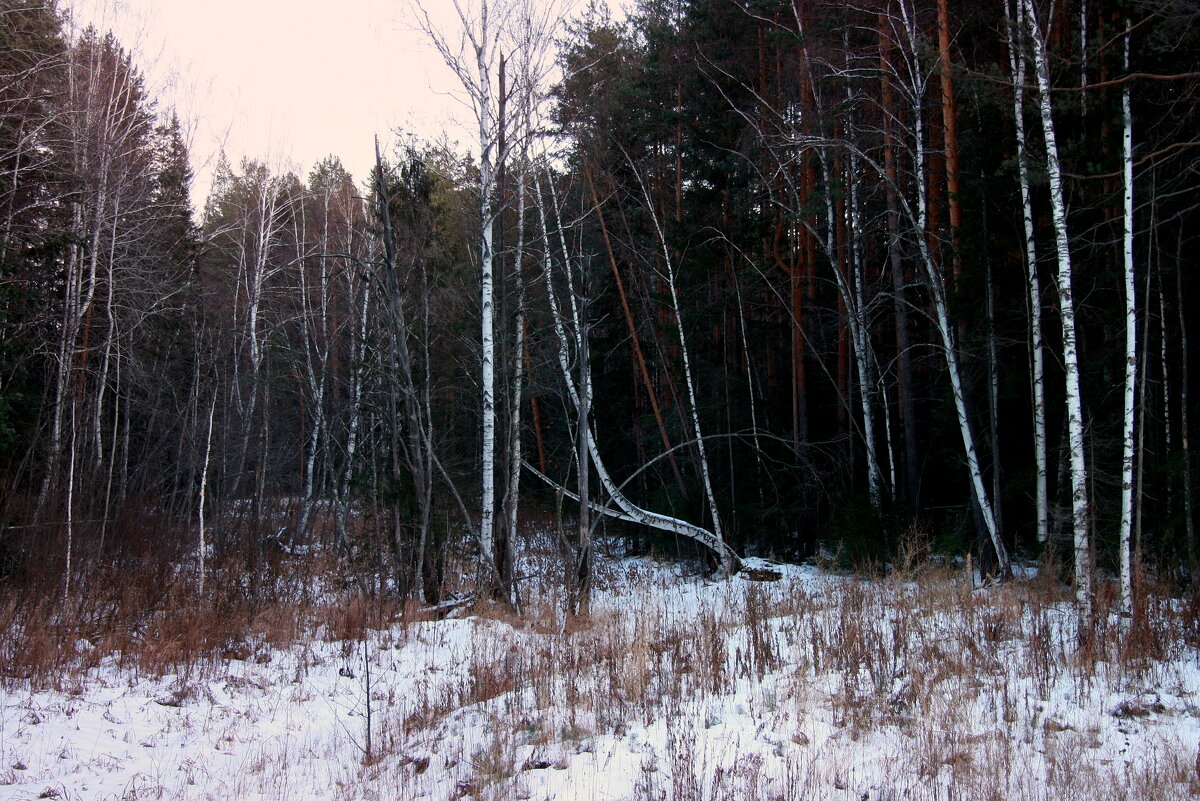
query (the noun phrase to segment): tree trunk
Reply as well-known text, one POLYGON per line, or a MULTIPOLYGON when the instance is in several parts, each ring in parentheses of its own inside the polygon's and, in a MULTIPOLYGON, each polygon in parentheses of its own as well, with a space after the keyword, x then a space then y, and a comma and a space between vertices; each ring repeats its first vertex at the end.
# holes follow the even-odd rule
MULTIPOLYGON (((929 230, 928 201, 926 190, 926 149, 924 141, 924 124, 919 93, 915 93, 913 108, 914 157, 915 183, 917 189, 916 240, 934 308, 934 322, 942 345, 971 485, 978 510, 997 556, 997 565, 1002 578, 1012 573, 1009 557, 994 515, 992 504, 984 484, 961 376, 955 330, 950 321, 947 304, 945 279, 936 263, 927 238, 921 234, 929 230)), ((915 21, 903 2, 901 7, 907 40, 905 57, 913 67, 921 52, 915 21)))
POLYGON ((509 556, 504 580, 510 585, 509 595, 518 611, 520 607, 520 597, 513 579, 513 547, 517 540, 519 517, 521 465, 523 461, 522 440, 522 404, 521 400, 527 348, 525 340, 526 326, 525 289, 522 266, 525 245, 526 177, 524 171, 528 169, 528 158, 523 158, 517 188, 517 241, 514 253, 514 271, 517 287, 517 305, 514 327, 515 337, 509 408, 508 433, 509 449, 508 486, 506 492, 506 538, 509 556))
MULTIPOLYGON (((1133 599, 1131 556, 1131 537, 1133 514, 1133 479, 1135 439, 1135 386, 1137 370, 1137 344, 1136 340, 1137 318, 1134 252, 1133 155, 1130 84, 1126 82, 1122 88, 1124 214, 1123 251, 1126 337, 1125 350, 1121 516, 1119 535, 1119 557, 1122 612, 1132 615, 1133 599)), ((1124 51, 1124 67, 1127 74, 1130 67, 1130 23, 1126 20, 1124 51)))
MULTIPOLYGON (((723 540, 710 531, 682 520, 643 509, 630 501, 609 474, 600 454, 595 435, 590 426, 585 426, 586 451, 590 455, 597 479, 620 511, 614 511, 605 507, 600 508, 603 513, 659 530, 692 539, 710 549, 720 561, 726 573, 733 573, 741 568, 740 560, 723 540)), ((558 362, 571 404, 578 410, 581 400, 569 367, 569 343, 552 278, 553 265, 550 249, 544 249, 544 279, 549 300, 555 333, 558 340, 558 362)), ((550 242, 549 229, 546 220, 546 204, 541 195, 540 182, 535 181, 535 193, 544 241, 550 242)), ((573 302, 571 317, 578 333, 580 320, 578 304, 573 302)), ((566 266, 569 293, 573 294, 569 262, 566 266)), ((543 474, 538 474, 544 480, 551 480, 543 474)), ((561 218, 555 208, 556 218, 561 218)))
POLYGON ((591 559, 591 530, 590 513, 591 503, 589 482, 590 462, 587 449, 590 426, 589 420, 592 397, 590 372, 589 331, 589 301, 586 266, 581 272, 581 315, 579 319, 578 352, 577 357, 579 372, 577 440, 577 477, 579 508, 577 540, 572 574, 568 583, 569 593, 568 614, 586 616, 590 607, 591 559))
POLYGON ((1046 47, 1031 0, 1022 0, 1033 47, 1050 187, 1052 215, 1056 241, 1058 268, 1057 282, 1063 337, 1063 364, 1066 376, 1066 409, 1070 458, 1073 534, 1074 540, 1076 599, 1082 606, 1092 604, 1092 556, 1090 540, 1090 506, 1085 455, 1085 438, 1076 334, 1075 307, 1072 284, 1073 273, 1061 168, 1053 118, 1046 47))
POLYGON ((1021 196, 1029 311, 1031 370, 1034 427, 1033 442, 1036 470, 1035 488, 1036 530, 1037 543, 1045 545, 1049 538, 1049 508, 1044 353, 1042 329, 1042 303, 1030 185, 1027 144, 1023 110, 1024 106, 1025 58, 1019 45, 1025 27, 1022 0, 1014 2, 1016 20, 1005 4, 1008 18, 1008 45, 1010 69, 1014 85, 1014 115, 1017 145, 1017 162, 1021 196))
POLYGON ((939 63, 943 130, 945 153, 947 199, 952 250, 953 276, 953 286, 956 290, 961 277, 962 263, 959 250, 961 221, 958 144, 957 137, 957 109, 953 91, 952 68, 950 53, 950 30, 947 0, 937 0, 937 11, 939 38, 939 63))
POLYGON ((887 211, 888 253, 891 276, 897 355, 897 402, 903 429, 905 491, 909 504, 915 507, 919 502, 919 464, 911 348, 909 332, 908 303, 905 297, 905 279, 900 236, 900 217, 898 197, 898 171, 896 161, 894 123, 895 106, 892 85, 892 40, 887 32, 884 14, 880 16, 882 102, 884 111, 884 157, 887 211))
MULTIPOLYGON (((659 240, 667 272, 667 282, 678 335, 693 432, 695 439, 701 476, 712 521, 712 532, 714 539, 724 545, 724 539, 721 519, 712 483, 706 445, 701 426, 696 392, 677 289, 676 274, 665 233, 653 207, 653 203, 646 186, 638 174, 638 180, 652 221, 659 240)), ((721 570, 726 574, 735 573, 733 560, 728 557, 732 553, 726 544, 721 554, 721 570)))
POLYGON ((636 324, 629 304, 622 277, 618 268, 609 234, 589 166, 584 162, 584 174, 600 228, 626 323, 638 369, 647 393, 664 448, 681 494, 686 496, 686 488, 676 460, 655 390, 641 346, 636 324))

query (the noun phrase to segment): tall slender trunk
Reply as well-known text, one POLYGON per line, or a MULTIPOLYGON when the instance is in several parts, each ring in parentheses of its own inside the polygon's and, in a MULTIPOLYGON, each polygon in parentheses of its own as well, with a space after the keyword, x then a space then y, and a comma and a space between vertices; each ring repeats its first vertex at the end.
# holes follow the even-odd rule
MULTIPOLYGON (((1147 370, 1151 361, 1149 357, 1150 321, 1153 315, 1147 312, 1143 315, 1139 375, 1137 381, 1138 389, 1136 430, 1137 434, 1136 473, 1135 498, 1140 500, 1143 496, 1146 460, 1145 455, 1145 423, 1148 393, 1147 370)), ((1139 502, 1134 504, 1134 518, 1132 536, 1133 568, 1135 572, 1139 569, 1142 538, 1143 510, 1145 505, 1139 502)), ((1152 271, 1147 269, 1144 284, 1143 296, 1148 304, 1151 295, 1151 283, 1152 271)), ((1148 227, 1153 231, 1153 223, 1148 227)))
POLYGON ((108 205, 109 177, 107 158, 103 158, 100 169, 99 184, 93 199, 94 208, 89 216, 90 232, 84 232, 84 210, 80 202, 73 204, 74 231, 90 237, 90 251, 84 268, 83 247, 72 243, 68 254, 66 279, 64 283, 64 320, 57 348, 55 391, 51 415, 50 440, 47 467, 37 501, 37 509, 41 509, 58 476, 62 446, 62 428, 66 405, 76 373, 75 357, 81 349, 86 355, 86 348, 80 348, 77 342, 91 308, 97 287, 100 248, 99 241, 103 210, 108 205))
MULTIPOLYGON (((851 309, 853 302, 849 291, 841 291, 838 298, 837 333, 837 387, 840 400, 838 408, 838 433, 846 444, 846 462, 851 476, 854 470, 855 451, 850 433, 853 423, 852 401, 851 342, 851 309)), ((844 287, 850 267, 847 240, 847 202, 843 194, 832 192, 833 182, 828 178, 842 178, 841 155, 835 155, 826 182, 827 190, 831 196, 827 206, 831 214, 830 221, 835 249, 830 255, 831 265, 840 288, 844 287)), ((835 126, 835 138, 841 138, 845 135, 838 122, 835 126)))
MULTIPOLYGON (((990 498, 984 483, 962 381, 955 332, 948 313, 945 278, 935 261, 928 239, 923 233, 929 230, 928 200, 925 180, 926 152, 923 115, 920 100, 921 92, 916 92, 913 103, 914 165, 917 192, 916 225, 916 240, 927 279, 935 314, 934 321, 942 345, 971 485, 977 507, 993 546, 1001 576, 1008 576, 1011 571, 1009 556, 996 520, 990 498)), ((912 65, 921 51, 913 12, 904 3, 900 3, 907 41, 905 56, 912 65)), ((909 67, 913 74, 919 74, 919 70, 909 67)))
MULTIPOLYGON (((503 319, 506 313, 503 305, 505 301, 504 284, 505 227, 504 222, 506 170, 508 158, 508 146, 507 135, 509 124, 507 102, 509 88, 507 84, 507 61, 504 53, 500 51, 498 67, 496 158, 492 216, 494 265, 493 272, 499 275, 500 290, 498 303, 500 310, 498 315, 493 310, 493 320, 498 316, 503 319)), ((499 597, 515 609, 513 575, 513 543, 509 536, 510 530, 505 519, 496 519, 492 529, 495 566, 499 587, 499 597)), ((503 358, 492 351, 493 366, 503 368, 503 358)), ((507 463, 502 457, 496 460, 507 467, 512 464, 511 458, 507 463)), ((501 416, 495 412, 493 425, 498 426, 501 416)), ((504 513, 501 507, 494 512, 498 518, 504 513)), ((507 443, 509 449, 516 447, 511 439, 507 443)), ((519 331, 515 335, 519 339, 523 332, 519 331)), ((498 383, 503 379, 498 377, 493 380, 498 383)))
MULTIPOLYGON (((1137 317, 1134 251, 1133 149, 1130 84, 1126 82, 1122 88, 1124 213, 1123 250, 1126 336, 1124 390, 1121 516, 1119 536, 1119 558, 1122 611, 1131 615, 1133 607, 1133 594, 1130 545, 1134 504, 1133 477, 1135 450, 1135 386, 1137 370, 1137 317)), ((1124 47, 1124 69, 1128 74, 1130 66, 1130 24, 1127 18, 1124 47)))
MULTIPOLYGON (((242 482, 246 471, 255 419, 259 411, 260 397, 265 390, 262 379, 264 354, 260 331, 264 293, 271 269, 270 262, 272 249, 276 241, 281 189, 277 181, 263 170, 256 180, 251 238, 249 253, 243 247, 240 268, 245 274, 238 279, 245 281, 246 303, 246 327, 250 390, 243 411, 241 444, 235 469, 235 481, 242 482)), ((261 490, 263 465, 260 461, 251 491, 254 495, 254 506, 256 517, 261 511, 261 490)), ((265 429, 269 424, 265 412, 259 432, 261 444, 265 447, 265 429)))
POLYGON ((491 85, 489 42, 485 36, 476 48, 476 64, 478 72, 478 106, 480 157, 479 210, 481 221, 480 258, 481 337, 482 442, 481 447, 481 505, 478 540, 489 581, 496 583, 495 591, 502 592, 499 582, 499 570, 494 549, 496 508, 495 477, 496 426, 494 317, 495 311, 493 264, 494 260, 493 243, 496 212, 495 138, 495 123, 491 85))
MULTIPOLYGON (((712 483, 706 445, 700 422, 697 398, 678 293, 675 269, 664 230, 654 210, 652 200, 645 183, 638 177, 646 204, 658 238, 667 272, 667 283, 676 325, 690 410, 693 434, 695 438, 701 475, 711 517, 713 535, 716 540, 724 542, 721 519, 712 483)), ((722 568, 725 572, 731 572, 733 564, 723 557, 722 568)))
POLYGON ((849 314, 848 319, 859 377, 861 410, 863 418, 863 437, 867 461, 869 497, 872 507, 880 512, 884 493, 883 480, 877 456, 875 412, 877 390, 874 375, 875 358, 871 346, 870 329, 866 309, 864 264, 861 257, 859 245, 861 226, 858 203, 858 161, 856 153, 852 151, 849 157, 849 174, 846 179, 850 186, 848 215, 849 239, 849 265, 853 278, 853 287, 847 287, 849 314))
MULTIPOLYGON (((1160 278, 1160 283, 1158 295, 1160 331, 1158 355, 1161 367, 1163 436, 1164 449, 1169 452, 1173 442, 1173 407, 1171 393, 1171 369, 1169 355, 1169 336, 1167 328, 1168 315, 1166 294, 1167 290, 1167 278, 1164 273, 1160 278)), ((1173 482, 1167 481, 1167 498, 1168 506, 1173 500, 1173 482)), ((1159 267, 1160 275, 1166 271, 1160 258, 1159 267)))
POLYGON ((955 290, 961 278, 962 264, 960 250, 961 208, 960 201, 959 160, 957 136, 957 108, 954 95, 950 49, 950 30, 947 0, 937 0, 941 102, 945 157, 947 200, 952 250, 953 277, 955 290))
POLYGON ((66 549, 64 575, 64 599, 70 599, 72 581, 74 546, 74 505, 75 495, 77 422, 76 417, 76 402, 72 399, 70 414, 71 431, 66 494, 65 518, 66 534, 66 549))
MULTIPOLYGON (((345 454, 337 491, 338 506, 336 520, 336 527, 339 544, 344 552, 348 552, 350 547, 347 523, 351 507, 350 496, 350 487, 356 464, 359 431, 362 414, 362 390, 363 386, 361 362, 367 339, 367 323, 370 306, 370 283, 363 280, 361 299, 356 321, 351 334, 350 354, 349 403, 345 454)), ((347 271, 349 293, 352 298, 355 271, 347 271)))
POLYGON ((216 403, 216 391, 214 388, 213 397, 208 417, 204 457, 200 479, 198 503, 198 547, 197 552, 198 574, 198 594, 202 599, 205 587, 207 550, 206 507, 208 478, 212 444, 213 425, 216 403))
POLYGON ((848 343, 845 335, 846 301, 850 294, 846 287, 843 265, 844 227, 833 198, 832 185, 832 174, 828 155, 823 149, 818 152, 822 181, 825 187, 825 208, 826 224, 823 245, 838 286, 838 350, 837 373, 833 383, 837 391, 838 434, 844 433, 850 415, 850 403, 846 378, 848 370, 848 343))
POLYGON ((585 266, 581 273, 581 290, 577 361, 579 372, 579 398, 577 432, 577 484, 579 507, 577 538, 573 571, 569 581, 569 614, 586 616, 589 612, 591 575, 590 464, 587 445, 590 428, 590 413, 592 398, 592 390, 590 373, 588 276, 585 266))
POLYGON ((886 184, 888 251, 893 297, 893 309, 897 354, 897 402, 903 429, 905 491, 909 504, 916 506, 919 500, 919 471, 912 357, 909 332, 908 303, 905 297, 905 280, 900 237, 900 217, 898 197, 898 177, 894 125, 895 106, 892 84, 892 57, 893 44, 886 27, 884 14, 880 16, 882 102, 884 109, 884 161, 886 184))
MULTIPOLYGON (((809 419, 807 363, 808 344, 805 326, 805 309, 811 307, 816 298, 816 282, 812 279, 816 269, 817 238, 814 232, 816 215, 815 210, 802 227, 802 255, 799 265, 800 275, 793 280, 791 333, 792 338, 793 418, 793 448, 797 456, 809 438, 809 419)), ((801 68, 800 85, 802 115, 801 120, 802 132, 810 136, 814 118, 815 94, 808 51, 802 47, 800 63, 801 68)), ((801 155, 801 176, 800 208, 807 208, 814 196, 816 185, 816 167, 812 153, 807 151, 801 155)), ((804 12, 793 4, 798 33, 804 31, 804 12)))
POLYGON ((751 423, 751 430, 758 473, 755 482, 760 500, 765 503, 765 494, 763 488, 763 472, 764 468, 758 419, 753 366, 750 355, 749 339, 746 324, 746 314, 736 272, 731 277, 738 308, 738 316, 746 375, 747 396, 751 423))
POLYGON ((1085 438, 1072 280, 1073 272, 1068 232, 1062 172, 1053 117, 1046 44, 1039 27, 1032 0, 1022 0, 1032 41, 1049 179, 1053 225, 1055 232, 1058 265, 1057 284, 1063 336, 1063 364, 1066 377, 1066 409, 1070 458, 1073 533, 1074 537, 1076 598, 1080 604, 1090 604, 1092 599, 1092 556, 1090 540, 1090 506, 1085 451, 1085 438))
POLYGON ((664 448, 681 494, 686 495, 686 488, 675 457, 658 399, 641 346, 637 328, 617 263, 601 205, 595 187, 590 168, 585 160, 584 167, 584 174, 600 228, 626 323, 638 369, 647 393, 664 448))
MULTIPOLYGON (((521 400, 527 348, 525 340, 526 331, 525 287, 522 266, 525 248, 526 172, 528 168, 528 158, 523 158, 521 164, 522 171, 518 177, 517 198, 517 240, 514 255, 514 274, 517 287, 517 304, 514 326, 515 337, 510 395, 508 430, 509 451, 508 484, 506 495, 506 539, 509 544, 510 554, 517 537, 519 515, 521 466, 523 461, 521 400)), ((515 607, 520 607, 519 592, 514 584, 510 593, 515 607)), ((509 582, 512 582, 510 566, 509 582)))
MULTIPOLYGON (((725 573, 736 572, 741 566, 740 560, 723 540, 712 532, 683 520, 643 509, 631 502, 610 475, 600 454, 595 434, 590 426, 584 426, 587 451, 597 479, 618 510, 592 505, 596 509, 607 515, 691 539, 710 549, 720 560, 725 573)), ((541 194, 540 181, 535 180, 535 193, 544 243, 544 265, 543 276, 551 309, 554 330, 558 343, 558 362, 571 404, 578 410, 581 400, 570 369, 570 345, 557 297, 552 281, 553 265, 549 229, 546 218, 546 204, 541 194)), ((578 334, 581 320, 577 303, 572 302, 571 318, 578 334)), ((570 277, 570 260, 564 265, 568 281, 568 293, 573 296, 573 282, 570 277)), ((556 218, 562 219, 555 204, 556 218)), ((561 241, 562 235, 560 224, 559 231, 561 241)), ((544 475, 540 475, 545 480, 550 480, 544 475)))
POLYGON ((1078 12, 1079 22, 1079 33, 1080 55, 1079 63, 1080 69, 1080 85, 1082 89, 1080 96, 1081 115, 1086 119, 1088 112, 1088 93, 1087 89, 1088 83, 1089 54, 1088 43, 1088 0, 1080 0, 1078 12))
MULTIPOLYGON (((529 401, 535 441, 538 457, 539 470, 544 474, 547 469, 547 461, 539 399, 537 395, 531 392, 529 401)), ((524 356, 524 363, 528 376, 532 381, 532 362, 529 352, 529 338, 527 330, 523 340, 524 356)), ((527 316, 523 322, 528 330, 529 324, 527 316)))
POLYGON ((1189 441, 1189 351, 1182 277, 1183 263, 1182 259, 1184 232, 1181 226, 1179 231, 1176 258, 1176 295, 1180 342, 1180 408, 1181 445, 1183 460, 1183 491, 1185 534, 1190 580, 1194 588, 1200 581, 1200 563, 1198 559, 1192 477, 1192 464, 1189 441))
MULTIPOLYGON (((306 266, 308 259, 302 249, 306 244, 307 237, 302 233, 296 237, 298 274, 303 324, 304 370, 310 408, 309 432, 304 445, 303 494, 300 520, 296 532, 302 540, 307 537, 309 525, 320 489, 316 483, 317 459, 322 443, 327 443, 326 388, 329 378, 333 335, 330 329, 329 309, 330 297, 328 256, 332 250, 330 239, 331 217, 331 187, 324 186, 320 196, 322 215, 317 257, 317 288, 316 309, 312 304, 306 266)), ((296 216, 298 223, 303 226, 306 216, 302 213, 296 216)))
POLYGON ((1032 204, 1024 114, 1025 58, 1020 44, 1025 28, 1023 3, 1015 0, 1015 20, 1006 3, 1008 52, 1014 87, 1013 103, 1017 145, 1017 162, 1021 197, 1029 310, 1030 343, 1034 430, 1036 521, 1036 539, 1044 545, 1049 540, 1049 508, 1044 353, 1042 326, 1042 305, 1032 204))
MULTIPOLYGON (((93 417, 91 434, 95 453, 95 465, 100 466, 104 465, 104 428, 102 422, 110 370, 119 354, 114 352, 117 329, 117 322, 114 311, 114 301, 116 278, 116 245, 118 237, 117 222, 120 218, 120 197, 113 199, 113 207, 107 257, 105 261, 105 295, 103 305, 105 330, 104 341, 100 348, 101 358, 100 371, 96 381, 96 396, 92 413, 93 417)), ((115 439, 118 431, 114 428, 112 433, 115 439)), ((106 507, 104 517, 108 517, 106 507)))

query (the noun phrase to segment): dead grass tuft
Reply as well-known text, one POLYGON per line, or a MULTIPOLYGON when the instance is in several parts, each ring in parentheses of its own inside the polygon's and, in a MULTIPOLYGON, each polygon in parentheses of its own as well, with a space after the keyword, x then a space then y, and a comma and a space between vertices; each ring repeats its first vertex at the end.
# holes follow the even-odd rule
POLYGON ((335 563, 228 561, 217 566, 205 594, 196 593, 194 578, 148 560, 118 580, 97 568, 77 597, 30 599, 0 589, 4 681, 66 688, 72 675, 111 656, 133 671, 180 677, 159 704, 193 704, 206 666, 224 660, 259 661, 315 639, 340 644, 345 659, 373 659, 357 644, 391 639, 426 643, 429 663, 404 687, 381 690, 376 745, 367 768, 403 778, 404 796, 514 798, 528 796, 535 773, 611 756, 623 742, 639 744, 633 794, 646 798, 762 801, 779 798, 1182 798, 1200 791, 1196 751, 1163 735, 1146 763, 1129 763, 1105 748, 1113 727, 1147 725, 1181 713, 1169 696, 1142 691, 1167 683, 1166 665, 1195 658, 1200 638, 1200 600, 1179 598, 1145 580, 1132 618, 1121 619, 1112 587, 1101 587, 1092 620, 1081 627, 1069 595, 1052 575, 974 590, 958 567, 932 564, 922 532, 912 531, 888 580, 843 576, 800 581, 786 568, 777 581, 741 577, 713 585, 690 582, 648 563, 608 559, 599 575, 593 615, 566 619, 559 584, 541 576, 562 576, 562 560, 548 547, 523 568, 523 615, 485 599, 464 612, 468 620, 441 621, 420 605, 387 601, 338 580, 335 563), (428 645, 441 625, 470 628, 456 651, 428 645), (728 727, 737 745, 711 747, 728 727))

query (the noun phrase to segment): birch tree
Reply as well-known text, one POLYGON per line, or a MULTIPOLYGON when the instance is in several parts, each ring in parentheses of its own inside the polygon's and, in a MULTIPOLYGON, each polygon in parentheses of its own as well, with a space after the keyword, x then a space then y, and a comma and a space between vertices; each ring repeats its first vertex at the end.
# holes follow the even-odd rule
MULTIPOLYGON (((985 485, 962 375, 956 325, 950 316, 949 287, 943 266, 934 255, 927 233, 930 229, 930 202, 927 170, 929 157, 923 104, 929 88, 930 74, 923 60, 924 44, 916 16, 916 6, 909 0, 901 0, 878 18, 879 33, 885 40, 885 56, 878 64, 889 73, 886 85, 895 89, 901 98, 894 108, 883 108, 884 115, 894 120, 895 137, 885 134, 885 141, 906 147, 913 166, 910 180, 900 181, 895 158, 885 149, 885 160, 882 164, 863 148, 853 134, 840 139, 804 134, 782 120, 780 131, 785 141, 797 151, 810 147, 821 153, 844 150, 888 186, 897 211, 908 223, 909 239, 915 246, 933 309, 932 321, 940 352, 945 360, 970 487, 994 551, 1001 577, 1010 574, 1010 561, 994 509, 993 500, 985 485)), ((859 289, 848 284, 840 290, 853 312, 849 316, 859 330, 857 349, 868 359, 869 340, 864 331, 859 289)), ((826 251, 832 259, 836 248, 831 231, 826 233, 826 251)), ((847 77, 854 78, 856 73, 847 67, 847 77)))
MULTIPOLYGON (((551 316, 558 346, 557 359, 570 404, 577 414, 591 405, 589 398, 586 407, 581 393, 592 393, 590 371, 583 369, 584 387, 578 388, 571 369, 571 353, 578 354, 582 348, 578 338, 584 327, 574 288, 574 261, 565 249, 565 239, 562 235, 561 213, 556 204, 550 205, 542 194, 539 183, 535 183, 535 198, 543 241, 543 278, 550 305, 551 316), (556 226, 566 259, 560 270, 567 283, 567 294, 570 299, 569 313, 563 311, 553 281, 556 271, 550 245, 551 236, 548 218, 556 221, 556 226), (574 328, 576 344, 573 352, 567 328, 568 321, 574 328)), ((610 500, 605 504, 592 503, 589 508, 602 514, 694 540, 709 549, 719 561, 722 574, 729 575, 740 569, 741 560, 717 532, 671 516, 648 510, 630 500, 624 492, 625 483, 617 484, 601 456, 594 428, 587 420, 580 420, 580 439, 587 453, 579 453, 579 459, 589 458, 597 480, 610 500)), ((538 475, 575 500, 580 499, 552 481, 548 476, 538 475)))
POLYGON ((1063 365, 1066 381, 1067 446, 1069 453, 1074 546, 1076 599, 1081 605, 1090 603, 1092 598, 1091 571, 1092 556, 1090 540, 1090 505, 1085 449, 1085 430, 1083 416, 1073 288, 1073 273, 1062 170, 1053 114, 1047 44, 1032 0, 1022 0, 1034 60, 1044 141, 1058 269, 1056 278, 1063 343, 1063 365))
MULTIPOLYGON (((899 0, 894 15, 889 15, 889 24, 894 26, 893 38, 900 43, 896 82, 909 103, 907 124, 900 125, 909 131, 915 198, 911 201, 901 192, 898 198, 909 221, 933 307, 933 323, 946 364, 958 426, 973 496, 996 555, 1000 576, 1007 576, 1011 571, 1009 556, 994 513, 993 501, 985 486, 962 377, 956 331, 950 316, 946 278, 943 266, 936 261, 925 232, 929 230, 929 198, 926 183, 928 148, 925 138, 925 121, 922 106, 930 79, 921 60, 922 44, 916 18, 915 6, 908 0, 899 0)), ((876 174, 885 175, 887 171, 874 164, 876 174)))
MULTIPOLYGON (((655 209, 655 205, 644 180, 634 165, 629 162, 640 188, 660 246, 666 273, 665 277, 670 298, 679 344, 693 434, 696 445, 698 465, 712 523, 713 538, 720 543, 724 542, 721 519, 712 482, 707 451, 700 421, 697 395, 678 292, 675 267, 664 230, 655 209)), ((728 573, 732 566, 726 556, 721 554, 722 568, 728 573)))
MULTIPOLYGON (((1125 360, 1124 385, 1121 513, 1119 535, 1119 564, 1122 611, 1131 615, 1133 607, 1133 594, 1131 560, 1131 537, 1134 504, 1133 475, 1135 448, 1135 399, 1137 367, 1137 316, 1134 247, 1133 124, 1131 104, 1131 84, 1127 81, 1122 87, 1121 98, 1123 137, 1122 159, 1123 205, 1123 258, 1125 317, 1125 360)), ((1124 40, 1124 69, 1127 74, 1130 69, 1130 23, 1127 18, 1124 40)))
POLYGON ((1035 506, 1037 543, 1048 542, 1049 515, 1046 416, 1044 349, 1042 327, 1042 304, 1032 201, 1031 197, 1028 152, 1024 114, 1024 97, 1026 74, 1026 60, 1024 52, 1025 12, 1023 3, 1018 0, 1011 7, 1006 3, 1006 15, 1009 65, 1014 87, 1013 114, 1016 135, 1018 179, 1020 188, 1022 225, 1028 296, 1033 416, 1033 442, 1035 462, 1035 506))
POLYGON ((354 280, 340 281, 341 276, 359 269, 361 242, 364 237, 363 209, 352 179, 335 157, 318 164, 311 174, 302 213, 297 216, 312 233, 306 237, 296 237, 298 296, 300 307, 301 368, 309 420, 304 445, 302 504, 297 533, 302 537, 306 535, 318 496, 322 493, 332 467, 328 459, 329 441, 333 435, 334 367, 343 343, 354 336, 353 310, 346 307, 345 289, 354 290, 354 280))
POLYGON ((529 133, 515 130, 512 118, 501 113, 510 92, 532 101, 543 88, 558 12, 553 2, 539 6, 530 0, 451 0, 459 27, 453 33, 439 29, 425 8, 419 8, 418 24, 460 83, 477 130, 480 299, 480 386, 482 397, 481 423, 480 520, 476 538, 490 582, 504 599, 511 602, 511 576, 506 576, 506 555, 497 553, 496 445, 497 441, 496 369, 497 361, 495 246, 496 226, 502 210, 498 180, 500 166, 506 162, 514 142, 529 133), (509 73, 524 78, 524 86, 503 87, 501 76, 510 60, 521 64, 509 73))
POLYGON ((238 175, 219 165, 206 210, 205 227, 210 245, 210 258, 219 262, 222 283, 212 301, 227 304, 216 309, 226 330, 222 345, 228 352, 225 408, 237 431, 231 462, 225 463, 226 490, 250 497, 255 518, 261 517, 267 479, 269 450, 271 441, 270 384, 265 378, 270 365, 268 340, 282 325, 283 270, 295 260, 294 242, 289 242, 294 215, 301 214, 302 189, 292 174, 278 174, 262 162, 245 160, 238 175))
POLYGON ((129 414, 129 391, 123 384, 123 367, 129 366, 134 336, 171 295, 168 282, 151 268, 155 229, 162 224, 156 206, 155 121, 140 75, 127 52, 112 38, 88 29, 79 34, 68 51, 65 95, 54 127, 57 146, 66 154, 73 185, 63 204, 70 217, 53 372, 46 463, 37 505, 40 509, 58 482, 66 434, 66 409, 73 403, 72 425, 84 430, 71 432, 70 440, 87 451, 72 463, 92 474, 105 489, 90 499, 107 512, 114 480, 125 476, 116 463, 120 421, 129 414))

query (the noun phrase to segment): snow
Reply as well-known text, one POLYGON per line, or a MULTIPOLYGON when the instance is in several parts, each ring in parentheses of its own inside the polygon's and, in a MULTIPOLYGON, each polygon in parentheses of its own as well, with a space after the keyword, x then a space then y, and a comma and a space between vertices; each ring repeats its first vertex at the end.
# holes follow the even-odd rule
POLYGON ((1075 619, 1069 602, 1042 602, 1010 588, 971 591, 959 576, 912 582, 839 576, 808 567, 749 560, 753 580, 705 581, 658 561, 605 559, 590 623, 569 625, 549 608, 532 604, 524 618, 479 615, 395 625, 359 641, 327 641, 319 634, 285 648, 254 647, 240 655, 153 677, 111 655, 45 689, 9 678, 0 691, 0 798, 129 799, 730 799, 982 798, 1124 798, 1183 797, 1200 792, 1195 761, 1200 740, 1200 661, 1194 647, 1177 644, 1162 661, 1074 659, 1075 619), (371 715, 372 755, 367 759, 367 711, 371 715))

